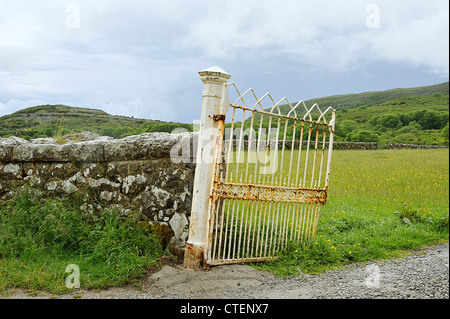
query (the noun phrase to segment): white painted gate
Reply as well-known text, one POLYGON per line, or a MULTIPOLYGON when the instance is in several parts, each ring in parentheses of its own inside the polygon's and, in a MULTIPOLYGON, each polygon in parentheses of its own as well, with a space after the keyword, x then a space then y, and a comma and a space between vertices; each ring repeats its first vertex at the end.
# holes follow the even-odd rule
POLYGON ((326 202, 330 172, 335 118, 335 110, 330 107, 322 112, 316 103, 308 109, 302 100, 293 106, 286 97, 276 102, 268 92, 259 99, 252 88, 241 94, 235 83, 226 83, 230 76, 220 68, 210 68, 200 73, 205 84, 203 95, 202 116, 200 130, 189 239, 186 245, 185 264, 193 268, 207 268, 212 265, 272 260, 276 252, 284 249, 289 241, 305 241, 314 237, 321 206, 326 202), (230 103, 233 94, 236 98, 230 103))

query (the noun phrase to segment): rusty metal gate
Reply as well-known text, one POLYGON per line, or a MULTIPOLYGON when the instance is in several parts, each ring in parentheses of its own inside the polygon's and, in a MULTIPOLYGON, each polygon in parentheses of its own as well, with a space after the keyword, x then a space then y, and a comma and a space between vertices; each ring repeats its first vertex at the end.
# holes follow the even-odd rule
POLYGON ((219 136, 216 141, 213 184, 210 198, 209 215, 208 242, 204 256, 207 267, 211 265, 264 261, 274 258, 276 252, 283 250, 290 241, 300 242, 314 238, 321 207, 326 204, 336 111, 330 107, 323 112, 316 103, 308 108, 302 100, 293 106, 286 97, 276 102, 268 92, 259 99, 252 88, 241 94, 234 83, 223 83, 224 99, 222 96, 221 114, 214 114, 214 120, 218 122, 219 136))

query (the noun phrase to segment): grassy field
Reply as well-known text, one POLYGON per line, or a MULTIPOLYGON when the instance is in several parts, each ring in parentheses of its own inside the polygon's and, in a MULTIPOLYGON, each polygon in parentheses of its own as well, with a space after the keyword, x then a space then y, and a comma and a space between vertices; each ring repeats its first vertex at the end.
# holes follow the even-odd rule
MULTIPOLYGON (((448 219, 449 207, 449 149, 432 150, 388 150, 354 151, 334 150, 328 201, 322 209, 316 236, 313 241, 300 244, 291 244, 274 261, 253 265, 280 275, 294 275, 303 272, 315 273, 357 261, 362 262, 405 255, 408 250, 448 241, 449 233, 448 219)), ((106 210, 95 217, 86 213, 77 205, 65 199, 43 199, 38 192, 26 190, 7 205, 0 208, 0 292, 16 287, 37 291, 67 292, 65 281, 69 274, 65 272, 67 265, 76 264, 81 269, 80 282, 81 288, 94 288, 120 285, 130 282, 146 273, 150 267, 158 267, 158 260, 165 252, 151 230, 139 226, 136 216, 120 217, 116 211, 106 210)))
POLYGON ((437 243, 448 241, 449 233, 448 219, 449 207, 449 149, 436 150, 406 150, 334 151, 333 156, 328 201, 322 210, 315 240, 309 243, 293 244, 274 261, 256 266, 281 275, 292 275, 301 272, 319 272, 355 261, 363 262, 376 259, 390 258, 403 255, 405 251, 437 243))
POLYGON ((79 270, 79 283, 82 288, 99 288, 126 284, 143 275, 151 268, 158 267, 160 257, 164 254, 164 250, 150 228, 143 225, 135 215, 122 216, 115 209, 106 209, 94 215, 83 211, 80 206, 65 199, 54 199, 42 198, 38 191, 26 188, 5 207, 0 207, 0 293, 16 288, 22 288, 32 292, 43 290, 55 293, 68 292, 75 280, 70 279, 68 287, 65 280, 74 272, 72 268, 66 273, 67 265, 77 265, 79 270))

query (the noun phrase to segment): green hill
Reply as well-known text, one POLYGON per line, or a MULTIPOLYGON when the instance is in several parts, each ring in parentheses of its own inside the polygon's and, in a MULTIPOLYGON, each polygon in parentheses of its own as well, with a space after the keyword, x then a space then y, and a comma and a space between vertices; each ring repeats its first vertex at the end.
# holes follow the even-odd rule
POLYGON ((101 110, 68 106, 64 105, 41 105, 20 110, 12 114, 0 117, 0 137, 7 137, 13 135, 27 139, 43 137, 53 137, 86 131, 97 133, 101 135, 117 138, 148 132, 171 132, 174 128, 182 126, 189 130, 192 130, 192 125, 169 122, 165 122, 157 120, 139 119, 123 116, 111 115, 101 110))
MULTIPOLYGON (((384 145, 390 142, 410 144, 441 145, 448 144, 449 90, 449 81, 435 85, 403 89, 397 89, 325 97, 304 101, 308 108, 317 103, 323 111, 330 106, 337 110, 335 141, 374 142, 384 145)), ((282 114, 288 114, 289 105, 280 105, 282 114)), ((287 132, 287 138, 292 138, 292 127, 290 122, 287 132)), ((254 119, 257 123, 260 117, 256 114, 254 119)))
POLYGON ((336 141, 376 141, 383 145, 389 142, 411 144, 436 145, 443 145, 448 143, 449 100, 449 96, 438 93, 428 96, 416 96, 399 98, 373 106, 367 106, 363 105, 352 109, 343 109, 337 113, 336 126, 336 141), (443 134, 444 127, 447 127, 447 133, 443 134))
MULTIPOLYGON (((449 82, 421 87, 340 95, 312 99, 304 102, 309 107, 316 103, 323 109, 331 106, 338 110, 337 115, 335 137, 336 141, 378 142, 383 145, 391 142, 413 144, 448 145, 449 87, 449 82)), ((28 139, 42 137, 56 137, 68 134, 88 131, 117 138, 148 132, 171 132, 174 128, 183 127, 192 131, 192 124, 175 123, 113 115, 100 110, 60 105, 41 105, 20 110, 12 114, 0 117, 0 137, 7 137, 13 135, 28 139)), ((292 138, 292 127, 288 127, 287 138, 292 138)), ((281 106, 283 114, 287 114, 288 105, 281 106)), ((258 122, 259 117, 255 115, 255 121, 258 122)), ((245 126, 250 124, 247 120, 245 126)))
MULTIPOLYGON (((400 88, 382 91, 364 92, 365 93, 339 95, 317 98, 305 101, 305 104, 309 107, 316 103, 323 108, 331 106, 337 110, 349 109, 356 108, 360 106, 375 106, 393 100, 406 97, 423 96, 430 96, 434 94, 449 95, 449 82, 445 82, 443 83, 434 85, 411 88, 400 88)), ((287 105, 282 107, 288 109, 287 105)))

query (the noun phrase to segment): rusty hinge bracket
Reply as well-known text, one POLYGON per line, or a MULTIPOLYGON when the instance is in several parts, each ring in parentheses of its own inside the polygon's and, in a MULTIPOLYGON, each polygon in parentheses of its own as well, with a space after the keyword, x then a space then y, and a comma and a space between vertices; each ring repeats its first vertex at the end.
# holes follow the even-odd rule
POLYGON ((217 114, 213 115, 213 120, 218 121, 225 121, 225 114, 217 114))

